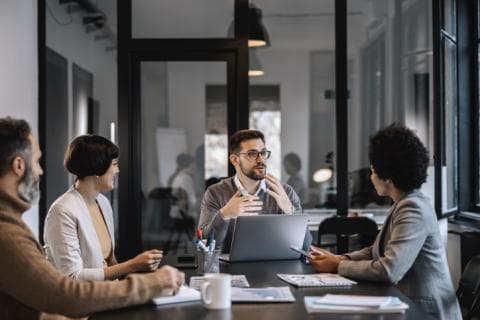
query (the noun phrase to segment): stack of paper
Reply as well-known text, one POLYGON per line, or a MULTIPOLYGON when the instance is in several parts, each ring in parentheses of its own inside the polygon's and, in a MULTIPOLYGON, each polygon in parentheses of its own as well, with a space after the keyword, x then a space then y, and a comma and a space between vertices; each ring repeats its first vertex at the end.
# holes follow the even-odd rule
POLYGON ((315 274, 277 274, 277 277, 288 283, 298 287, 306 287, 329 286, 349 286, 357 283, 349 279, 343 277, 337 274, 321 273, 317 273, 315 274))
POLYGON ((153 301, 156 305, 160 305, 167 304, 187 302, 194 301, 199 301, 201 297, 200 292, 192 288, 190 288, 186 286, 182 286, 177 294, 172 296, 167 296, 155 298, 154 297, 153 301))
POLYGON ((396 297, 386 296, 372 296, 350 295, 342 295, 328 294, 323 296, 308 296, 304 297, 305 305, 308 313, 371 313, 375 314, 388 313, 404 313, 409 306, 396 297))

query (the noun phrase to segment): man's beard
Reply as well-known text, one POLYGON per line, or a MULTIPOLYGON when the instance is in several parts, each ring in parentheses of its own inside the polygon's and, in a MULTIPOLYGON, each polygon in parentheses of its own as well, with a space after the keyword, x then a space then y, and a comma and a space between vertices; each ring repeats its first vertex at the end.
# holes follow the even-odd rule
POLYGON ((18 188, 19 196, 25 201, 33 205, 37 204, 39 200, 40 193, 39 188, 40 177, 34 175, 33 171, 29 165, 27 165, 25 173, 20 183, 18 188))
POLYGON ((241 162, 240 164, 240 168, 243 174, 253 180, 260 180, 264 179, 266 170, 266 166, 265 164, 261 165, 257 165, 257 166, 251 169, 245 169, 241 162), (264 167, 264 173, 258 174, 255 172, 255 168, 260 166, 264 167))

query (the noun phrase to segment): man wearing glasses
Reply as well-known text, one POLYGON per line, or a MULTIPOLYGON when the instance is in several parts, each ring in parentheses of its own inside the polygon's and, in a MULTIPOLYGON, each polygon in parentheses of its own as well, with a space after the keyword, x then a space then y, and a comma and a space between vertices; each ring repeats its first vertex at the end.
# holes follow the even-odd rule
POLYGON ((275 177, 265 172, 267 167, 266 162, 272 152, 265 148, 265 139, 262 132, 255 130, 241 130, 232 135, 229 142, 229 159, 236 171, 235 175, 209 187, 206 191, 201 206, 201 212, 199 220, 199 226, 203 231, 205 236, 214 231, 217 246, 223 246, 223 252, 229 252, 235 217, 242 215, 273 214, 288 214, 301 213, 302 209, 299 198, 291 186, 282 183, 275 177))

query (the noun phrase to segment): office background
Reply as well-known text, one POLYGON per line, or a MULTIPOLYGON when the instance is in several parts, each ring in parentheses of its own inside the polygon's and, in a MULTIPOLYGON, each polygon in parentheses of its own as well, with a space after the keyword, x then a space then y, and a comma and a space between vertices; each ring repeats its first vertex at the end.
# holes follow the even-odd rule
MULTIPOLYGON (((118 189, 110 195, 117 218, 120 256, 130 256, 141 248, 165 242, 163 231, 149 230, 149 219, 159 205, 151 194, 156 188, 164 187, 175 166, 174 157, 161 161, 160 142, 178 138, 176 153, 187 153, 195 157, 196 186, 199 200, 205 179, 229 175, 226 151, 227 136, 238 129, 250 126, 267 131, 268 144, 276 153, 268 167, 285 181, 289 178, 283 162, 283 155, 293 152, 303 161, 299 174, 308 189, 304 204, 308 210, 332 210, 340 214, 365 209, 382 209, 389 204, 372 196, 368 180, 367 144, 369 135, 385 125, 397 120, 415 129, 429 149, 431 156, 429 190, 447 240, 447 216, 454 222, 466 220, 470 227, 479 213, 478 46, 478 3, 474 1, 381 0, 317 1, 252 1, 262 12, 262 22, 270 37, 268 47, 248 48, 249 1, 213 1, 207 5, 198 1, 73 1, 2 1, 0 13, 0 33, 3 45, 0 75, 2 114, 28 119, 38 134, 44 153, 44 166, 47 170, 42 183, 42 202, 27 213, 26 220, 37 235, 41 235, 43 219, 50 204, 72 181, 62 168, 61 157, 68 141, 80 133, 91 132, 114 138, 121 148, 121 170, 118 189), (248 77, 248 70, 254 54, 259 58, 264 76, 248 77), (333 176, 326 180, 313 177, 323 168, 333 176), (104 20, 84 19, 99 14, 104 20), (168 165, 162 172, 160 162, 168 165), (83 3, 93 4, 94 10, 83 3)), ((458 269, 460 233, 456 231, 448 235, 449 256, 453 272, 458 269)))

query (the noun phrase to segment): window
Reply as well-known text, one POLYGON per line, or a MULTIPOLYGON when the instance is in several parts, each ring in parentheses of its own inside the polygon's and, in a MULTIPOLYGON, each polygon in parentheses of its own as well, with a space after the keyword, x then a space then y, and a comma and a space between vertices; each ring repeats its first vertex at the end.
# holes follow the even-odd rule
POLYGON ((441 28, 441 55, 443 64, 441 68, 443 93, 441 103, 443 119, 442 118, 443 136, 442 173, 442 205, 441 203, 442 213, 450 212, 456 210, 458 205, 458 123, 457 60, 456 10, 456 1, 452 0, 444 0, 443 5, 441 28))
POLYGON ((435 13, 440 19, 437 31, 435 51, 439 52, 435 64, 439 71, 440 78, 435 91, 438 105, 441 112, 436 117, 436 143, 437 149, 436 154, 437 176, 441 181, 441 187, 437 186, 437 194, 441 194, 442 201, 437 201, 436 208, 443 216, 459 213, 463 216, 467 216, 466 212, 480 212, 479 199, 479 179, 478 175, 479 161, 478 152, 479 148, 478 117, 478 66, 479 62, 478 49, 478 1, 464 1, 444 0, 434 4, 435 13))
MULTIPOLYGON (((479 144, 480 140, 480 97, 479 92, 480 94, 480 80, 478 80, 477 83, 477 92, 476 90, 477 95, 475 98, 477 102, 477 128, 476 132, 477 138, 476 140, 474 139, 476 147, 476 163, 475 163, 477 175, 476 194, 476 207, 480 209, 480 154, 479 150, 480 148, 479 144)), ((477 24, 475 37, 477 41, 477 57, 476 61, 480 63, 480 36, 479 38, 480 30, 480 0, 477 4, 477 24)), ((480 79, 480 66, 479 68, 477 64, 477 79, 480 79)))

